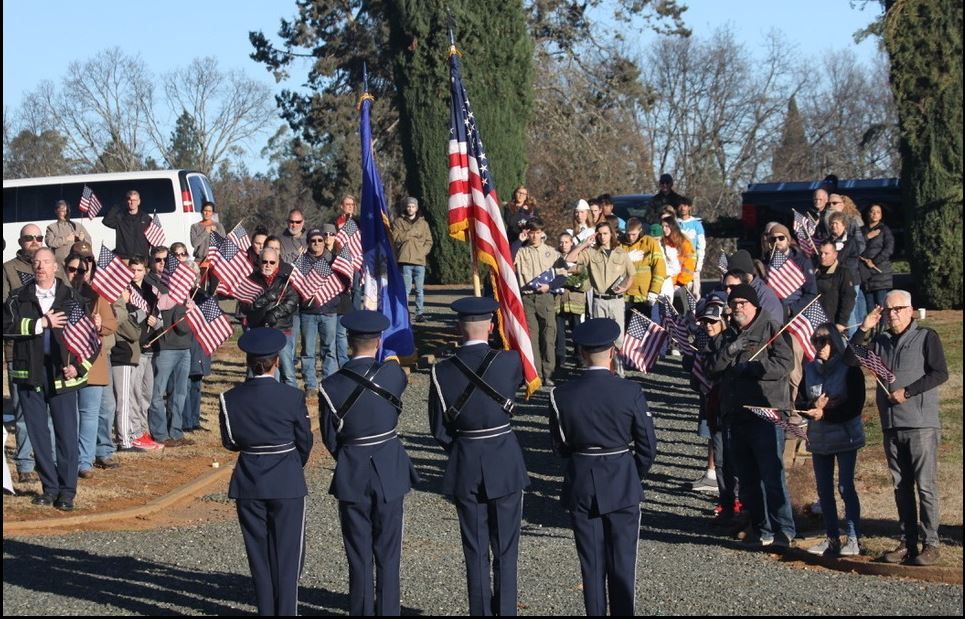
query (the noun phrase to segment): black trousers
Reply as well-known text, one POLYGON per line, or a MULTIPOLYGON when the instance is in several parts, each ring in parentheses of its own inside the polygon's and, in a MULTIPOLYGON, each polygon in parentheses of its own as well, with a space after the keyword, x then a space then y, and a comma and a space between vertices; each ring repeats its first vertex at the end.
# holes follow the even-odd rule
POLYGON ((54 499, 58 498, 71 501, 75 498, 77 488, 79 449, 78 426, 78 398, 76 390, 58 394, 50 387, 40 390, 19 384, 18 393, 28 434, 33 448, 37 471, 41 481, 44 495, 54 499), (52 445, 48 420, 52 421, 55 445, 52 445), (56 463, 54 455, 56 448, 56 463))
POLYGON ((305 529, 305 497, 286 499, 238 499, 235 504, 244 539, 250 570, 253 577, 259 616, 293 616, 297 614, 298 594, 298 582, 304 559, 305 529))
POLYGON ((584 602, 587 616, 601 616, 606 614, 608 596, 610 605, 610 614, 614 616, 632 616, 634 608, 637 548, 639 537, 640 511, 639 504, 603 515, 581 509, 571 511, 571 517, 582 574, 584 602))

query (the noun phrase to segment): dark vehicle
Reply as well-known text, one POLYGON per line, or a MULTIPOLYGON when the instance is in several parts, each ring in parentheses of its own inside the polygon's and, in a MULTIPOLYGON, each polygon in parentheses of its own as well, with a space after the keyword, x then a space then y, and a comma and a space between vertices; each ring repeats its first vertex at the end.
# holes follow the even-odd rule
MULTIPOLYGON (((742 196, 741 231, 738 246, 751 252, 757 258, 761 253, 760 238, 763 228, 769 221, 778 221, 793 230, 793 209, 804 215, 813 206, 813 192, 822 186, 822 180, 813 182, 757 183, 750 184, 742 196)), ((905 216, 902 208, 899 182, 897 178, 840 180, 837 193, 850 197, 862 213, 872 204, 880 204, 884 212, 884 221, 893 231, 895 239, 895 250, 893 258, 901 259, 905 256, 904 247, 905 216)))
POLYGON ((612 196, 614 207, 613 213, 625 221, 632 217, 636 217, 646 224, 655 223, 650 220, 652 213, 652 199, 655 194, 627 194, 627 195, 612 196))

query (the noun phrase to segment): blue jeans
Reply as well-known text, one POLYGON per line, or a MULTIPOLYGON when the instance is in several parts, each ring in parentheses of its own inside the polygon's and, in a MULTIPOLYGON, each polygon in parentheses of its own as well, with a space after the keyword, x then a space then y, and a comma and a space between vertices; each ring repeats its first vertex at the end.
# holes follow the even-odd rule
POLYGON ((188 387, 188 374, 190 367, 190 349, 168 350, 160 351, 154 355, 155 374, 151 405, 148 414, 148 423, 153 440, 160 442, 165 440, 183 438, 183 415, 188 387), (168 391, 169 381, 171 389, 170 408, 165 405, 165 396, 168 391))
POLYGON ((407 297, 407 301, 414 279, 416 292, 416 315, 423 314, 424 308, 424 288, 425 266, 409 264, 401 264, 402 275, 407 297))
POLYGON ((867 310, 864 293, 860 290, 860 285, 854 285, 855 295, 855 304, 849 319, 848 325, 855 325, 848 329, 849 338, 857 330, 867 313, 867 310))
POLYGON ((334 314, 302 314, 300 318, 301 324, 302 346, 301 368, 306 390, 316 390, 318 386, 316 359, 321 359, 323 367, 323 379, 329 376, 339 369, 336 354, 336 336, 338 324, 338 316, 334 314), (320 341, 320 349, 315 347, 320 341))
POLYGON ((192 429, 200 427, 200 408, 201 400, 203 375, 197 374, 189 377, 190 381, 186 407, 183 417, 183 429, 192 429))
POLYGON ((108 384, 104 389, 101 400, 99 415, 95 456, 99 459, 111 458, 116 451, 116 445, 114 441, 114 426, 116 411, 116 400, 114 395, 112 369, 109 365, 108 370, 108 384))
POLYGON ((784 473, 783 458, 785 439, 783 430, 765 420, 755 419, 742 420, 739 424, 728 423, 725 432, 730 445, 727 454, 733 457, 740 488, 739 494, 744 507, 749 514, 752 527, 761 540, 772 539, 779 533, 789 542, 794 539, 796 533, 791 504, 784 473))
POLYGON ((286 338, 286 344, 279 354, 280 375, 279 380, 284 383, 293 387, 297 387, 297 383, 294 360, 295 350, 295 334, 290 330, 285 334, 286 338))
POLYGON ((827 536, 836 538, 840 535, 834 483, 834 472, 835 460, 838 464, 838 489, 844 501, 846 527, 845 532, 848 537, 858 538, 860 531, 860 501, 854 485, 854 475, 858 449, 828 455, 812 454, 812 461, 815 474, 817 490, 824 520, 827 536))
POLYGON ((877 290, 870 292, 866 291, 863 293, 865 298, 866 310, 869 311, 876 306, 884 307, 885 300, 888 290, 877 290))
MULTIPOLYGON (((346 364, 348 360, 347 330, 341 324, 340 320, 341 316, 337 315, 336 339, 335 352, 335 360, 336 366, 333 370, 333 373, 346 364)), ((326 360, 326 367, 328 367, 329 357, 326 360)))
POLYGON ((93 467, 98 430, 101 402, 104 390, 104 386, 88 385, 78 390, 78 411, 79 471, 87 470, 93 467))

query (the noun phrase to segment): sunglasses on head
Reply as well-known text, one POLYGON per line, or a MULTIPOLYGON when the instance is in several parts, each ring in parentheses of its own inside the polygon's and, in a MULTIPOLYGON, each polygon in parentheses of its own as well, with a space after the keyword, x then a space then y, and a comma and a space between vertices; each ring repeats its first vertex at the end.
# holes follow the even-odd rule
POLYGON ((86 268, 78 267, 67 267, 67 271, 72 274, 77 273, 84 274, 88 273, 86 268))
POLYGON ((39 242, 43 242, 44 237, 41 235, 23 235, 20 240, 23 242, 28 242, 32 241, 39 242))

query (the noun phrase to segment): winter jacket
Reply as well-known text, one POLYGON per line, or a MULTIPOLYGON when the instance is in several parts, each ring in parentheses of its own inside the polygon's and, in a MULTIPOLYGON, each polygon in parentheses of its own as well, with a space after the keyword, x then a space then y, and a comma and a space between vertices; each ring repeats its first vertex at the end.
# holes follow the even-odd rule
POLYGON ((83 224, 69 220, 62 221, 58 220, 47 226, 44 242, 46 246, 54 250, 56 259, 58 263, 63 263, 68 255, 73 244, 80 241, 85 241, 91 244, 91 237, 83 224))
POLYGON ((248 277, 265 291, 250 304, 242 304, 242 311, 246 317, 249 328, 264 327, 271 327, 283 330, 290 330, 298 310, 299 300, 298 293, 287 283, 291 272, 290 267, 287 273, 279 270, 269 286, 263 274, 259 271, 254 272, 248 277))
POLYGON ((423 217, 418 216, 413 220, 402 217, 397 218, 393 224, 392 231, 392 236, 398 263, 423 266, 426 264, 426 258, 432 247, 433 241, 429 225, 423 217))
POLYGON ((819 266, 815 273, 818 291, 821 295, 820 302, 830 320, 837 325, 848 326, 848 321, 853 310, 856 299, 853 280, 849 271, 841 267, 840 262, 836 262, 830 267, 819 266))
POLYGON ((873 228, 865 227, 861 228, 866 240, 865 250, 860 256, 871 260, 877 269, 872 269, 859 260, 858 264, 861 286, 866 293, 881 290, 891 290, 893 286, 893 268, 890 260, 894 250, 894 235, 887 225, 880 223, 873 228), (868 236, 876 231, 878 233, 873 237, 868 236))
POLYGON ((103 219, 103 225, 116 231, 115 253, 122 258, 128 258, 136 256, 148 257, 151 249, 150 244, 144 233, 152 220, 152 216, 140 209, 132 215, 125 207, 118 206, 111 209, 103 219))

